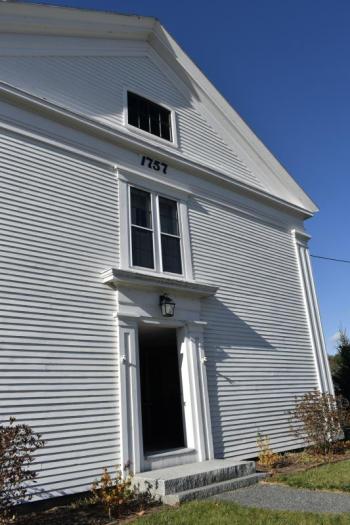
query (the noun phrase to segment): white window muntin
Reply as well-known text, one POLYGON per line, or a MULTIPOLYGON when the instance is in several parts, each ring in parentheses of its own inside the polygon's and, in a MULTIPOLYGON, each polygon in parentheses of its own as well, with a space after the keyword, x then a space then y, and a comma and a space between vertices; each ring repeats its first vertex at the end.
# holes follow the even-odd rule
POLYGON ((150 190, 137 184, 128 184, 128 200, 129 232, 129 254, 130 266, 139 270, 168 274, 174 276, 183 277, 185 273, 185 266, 183 245, 182 226, 180 207, 178 200, 168 195, 150 190), (154 268, 133 265, 132 232, 133 225, 140 229, 143 228, 132 224, 131 197, 131 189, 133 188, 138 189, 149 194, 151 198, 151 213, 152 229, 144 228, 149 231, 152 231, 153 249, 154 268), (178 273, 169 272, 163 270, 161 235, 162 235, 160 221, 159 197, 175 202, 177 207, 177 218, 179 235, 165 234, 179 239, 180 249, 181 266, 182 272, 178 273))
POLYGON ((178 141, 177 130, 176 113, 175 109, 168 104, 163 102, 159 102, 159 100, 144 93, 136 87, 129 86, 123 88, 123 103, 124 107, 123 114, 123 122, 124 128, 130 132, 140 136, 150 142, 154 141, 166 146, 178 149, 178 141), (128 122, 128 99, 127 94, 130 91, 141 97, 145 98, 152 102, 161 106, 170 111, 172 138, 171 142, 167 140, 131 125, 128 122))

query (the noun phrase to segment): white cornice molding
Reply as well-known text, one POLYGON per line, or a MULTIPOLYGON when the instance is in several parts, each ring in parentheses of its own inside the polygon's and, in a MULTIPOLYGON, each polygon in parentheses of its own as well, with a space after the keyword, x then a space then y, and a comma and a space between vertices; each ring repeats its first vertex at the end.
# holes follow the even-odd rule
POLYGON ((50 35, 81 36, 109 38, 120 38, 147 39, 157 22, 155 18, 133 15, 124 15, 113 12, 97 11, 45 5, 1 2, 0 7, 0 33, 16 33, 50 35))
POLYGON ((171 277, 158 275, 154 275, 133 271, 110 268, 101 273, 102 282, 107 285, 115 289, 123 286, 146 289, 150 291, 158 291, 159 293, 168 292, 175 292, 198 297, 208 297, 213 295, 217 292, 218 287, 196 281, 183 280, 171 277))
POLYGON ((267 202, 283 210, 288 210, 293 213, 304 218, 312 217, 313 213, 308 210, 290 203, 263 190, 246 184, 223 173, 215 171, 185 157, 181 154, 169 148, 151 142, 117 127, 112 128, 43 99, 25 92, 6 83, 0 81, 0 96, 19 105, 33 109, 47 115, 54 120, 79 129, 88 134, 100 137, 110 142, 119 144, 132 150, 144 153, 156 154, 160 160, 171 161, 175 167, 192 173, 196 175, 218 183, 231 186, 233 190, 259 200, 267 202))
POLYGON ((293 228, 292 233, 294 236, 296 243, 306 247, 311 237, 307 232, 300 230, 294 229, 293 228))
POLYGON ((48 145, 48 146, 59 149, 91 162, 93 162, 101 167, 117 173, 117 165, 113 162, 98 155, 96 155, 90 152, 63 142, 56 138, 52 138, 48 136, 44 136, 38 131, 31 128, 29 129, 22 126, 24 125, 13 120, 10 121, 0 117, 0 129, 19 135, 23 136, 31 140, 48 145))

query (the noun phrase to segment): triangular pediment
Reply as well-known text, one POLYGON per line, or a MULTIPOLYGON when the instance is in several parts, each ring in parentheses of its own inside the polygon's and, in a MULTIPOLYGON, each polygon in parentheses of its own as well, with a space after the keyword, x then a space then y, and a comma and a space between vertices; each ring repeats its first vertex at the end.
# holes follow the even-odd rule
POLYGON ((223 174, 247 186, 279 198, 312 213, 317 208, 302 190, 174 41, 161 25, 154 19, 57 8, 18 5, 1 5, 2 15, 0 25, 7 22, 7 34, 2 34, 0 44, 0 61, 1 81, 15 88, 111 128, 121 130, 125 129, 126 91, 133 91, 174 109, 176 134, 176 151, 184 158, 223 174), (11 18, 14 30, 20 24, 21 14, 27 18, 27 24, 23 26, 23 35, 11 34, 11 18), (42 24, 30 25, 41 16, 42 24), (73 11, 74 18, 67 16, 73 11))

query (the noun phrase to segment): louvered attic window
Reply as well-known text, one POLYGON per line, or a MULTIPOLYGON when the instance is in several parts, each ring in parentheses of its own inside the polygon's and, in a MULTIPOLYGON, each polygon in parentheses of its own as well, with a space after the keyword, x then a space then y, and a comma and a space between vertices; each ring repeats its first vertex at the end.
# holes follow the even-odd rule
POLYGON ((172 141, 171 118, 171 111, 149 100, 131 92, 128 92, 127 96, 128 104, 128 124, 150 133, 168 141, 172 141))

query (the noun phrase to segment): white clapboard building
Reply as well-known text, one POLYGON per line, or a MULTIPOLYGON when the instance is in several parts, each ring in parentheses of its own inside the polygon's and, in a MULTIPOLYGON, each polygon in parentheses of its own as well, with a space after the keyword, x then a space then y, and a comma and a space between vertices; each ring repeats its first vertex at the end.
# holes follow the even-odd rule
MULTIPOLYGON (((155 18, 17 3, 0 4, 0 241, 1 311, 0 336, 0 414, 3 424, 12 415, 41 433, 46 442, 35 463, 40 475, 35 489, 42 498, 85 491, 104 468, 130 462, 134 472, 153 476, 165 466, 185 473, 187 464, 200 473, 218 466, 216 481, 227 487, 233 476, 232 465, 252 465, 237 462, 255 457, 257 433, 268 435, 276 452, 301 446, 290 432, 288 411, 297 397, 313 389, 332 391, 331 382, 309 257, 304 222, 318 210, 314 204, 155 18), (222 473, 221 465, 231 466, 231 477, 222 473)), ((239 471, 247 480, 252 472, 239 471)))

